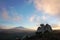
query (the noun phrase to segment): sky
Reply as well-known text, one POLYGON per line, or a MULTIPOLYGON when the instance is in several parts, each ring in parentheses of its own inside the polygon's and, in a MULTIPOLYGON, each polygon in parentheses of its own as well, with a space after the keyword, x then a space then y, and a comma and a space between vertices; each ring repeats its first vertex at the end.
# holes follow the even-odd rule
MULTIPOLYGON (((7 29, 15 27, 22 26, 26 28, 34 28, 35 29, 42 23, 46 24, 47 23, 51 25, 56 25, 60 26, 60 0, 0 0, 0 28, 6 28, 7 29)), ((56 27, 54 28, 58 28, 60 27, 56 27)))

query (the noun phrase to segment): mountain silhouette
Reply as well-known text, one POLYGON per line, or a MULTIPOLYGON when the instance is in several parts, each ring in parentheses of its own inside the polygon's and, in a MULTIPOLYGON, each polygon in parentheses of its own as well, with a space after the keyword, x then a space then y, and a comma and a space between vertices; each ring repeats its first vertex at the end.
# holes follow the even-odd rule
POLYGON ((22 27, 24 26, 18 26, 20 27, 16 27, 9 29, 0 29, 0 32, 3 32, 8 33, 6 32, 11 33, 29 33, 33 31, 35 31, 27 28, 22 27))
POLYGON ((20 27, 14 27, 17 28, 25 28, 22 26, 18 26, 20 27))

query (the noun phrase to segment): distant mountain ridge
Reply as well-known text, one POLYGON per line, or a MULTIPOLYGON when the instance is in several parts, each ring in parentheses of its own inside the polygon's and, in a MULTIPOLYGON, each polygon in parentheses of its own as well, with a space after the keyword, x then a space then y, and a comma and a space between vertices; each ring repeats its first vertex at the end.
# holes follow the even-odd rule
MULTIPOLYGON (((11 28, 5 28, 9 26, 0 25, 0 29, 13 29, 11 28)), ((19 26, 17 27, 12 27, 15 28, 25 28, 23 26, 19 26)))
POLYGON ((18 28, 25 28, 22 26, 18 26, 20 27, 15 27, 18 28))
POLYGON ((9 29, 0 29, 0 31, 11 33, 20 33, 25 32, 29 32, 33 31, 33 30, 26 28, 22 27, 24 26, 18 26, 20 27, 16 27, 9 29))

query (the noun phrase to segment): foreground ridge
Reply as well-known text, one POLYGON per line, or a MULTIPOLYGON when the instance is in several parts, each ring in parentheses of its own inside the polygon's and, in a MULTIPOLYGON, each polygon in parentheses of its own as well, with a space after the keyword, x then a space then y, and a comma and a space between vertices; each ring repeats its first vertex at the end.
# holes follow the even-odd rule
POLYGON ((35 33, 35 35, 31 36, 25 35, 25 37, 21 40, 60 40, 59 36, 60 38, 60 34, 58 33, 54 33, 54 32, 49 24, 43 25, 45 24, 40 24, 40 28, 39 26, 37 30, 35 33))

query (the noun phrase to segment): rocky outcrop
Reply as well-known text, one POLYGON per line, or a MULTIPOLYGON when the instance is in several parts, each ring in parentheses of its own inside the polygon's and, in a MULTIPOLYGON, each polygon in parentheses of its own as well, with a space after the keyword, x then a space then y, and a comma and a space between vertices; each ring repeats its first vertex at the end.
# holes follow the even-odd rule
POLYGON ((52 32, 52 29, 50 25, 49 24, 43 25, 45 24, 40 24, 40 28, 39 26, 36 33, 40 33, 44 34, 46 32, 52 32))

